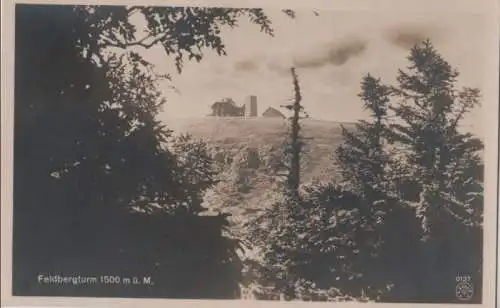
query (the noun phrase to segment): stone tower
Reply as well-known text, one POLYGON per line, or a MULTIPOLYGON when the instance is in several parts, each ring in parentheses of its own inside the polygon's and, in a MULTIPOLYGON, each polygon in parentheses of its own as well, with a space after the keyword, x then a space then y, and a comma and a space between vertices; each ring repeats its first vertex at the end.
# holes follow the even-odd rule
POLYGON ((247 97, 245 104, 245 116, 248 117, 257 117, 257 96, 253 95, 247 97))

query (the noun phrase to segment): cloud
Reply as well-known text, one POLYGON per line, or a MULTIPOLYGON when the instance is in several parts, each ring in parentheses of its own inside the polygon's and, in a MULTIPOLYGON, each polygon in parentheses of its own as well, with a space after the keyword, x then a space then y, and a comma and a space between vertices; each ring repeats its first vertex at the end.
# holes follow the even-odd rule
POLYGON ((383 33, 384 39, 390 43, 396 46, 407 50, 410 49, 417 44, 423 41, 428 39, 434 42, 439 39, 439 34, 437 29, 426 25, 399 25, 399 26, 390 28, 383 33))
POLYGON ((368 42, 362 39, 350 39, 346 40, 330 42, 318 48, 312 53, 295 57, 293 63, 298 68, 319 68, 328 65, 341 66, 347 63, 351 58, 359 56, 363 54, 367 48, 368 42))
POLYGON ((342 67, 343 66, 354 57, 359 57, 365 52, 368 46, 368 41, 363 39, 355 38, 337 40, 311 47, 306 53, 291 55, 283 55, 279 57, 275 57, 266 61, 266 65, 269 70, 281 75, 290 75, 290 68, 293 67, 300 69, 319 69, 323 67, 330 66, 342 67))

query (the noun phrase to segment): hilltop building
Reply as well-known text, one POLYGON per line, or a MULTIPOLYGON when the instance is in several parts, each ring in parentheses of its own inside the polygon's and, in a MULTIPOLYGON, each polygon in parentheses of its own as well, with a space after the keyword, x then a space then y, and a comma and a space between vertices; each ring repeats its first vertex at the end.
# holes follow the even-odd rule
MULTIPOLYGON (((238 106, 233 99, 229 98, 225 98, 216 102, 212 104, 211 109, 212 109, 211 116, 218 117, 257 117, 258 113, 257 96, 253 95, 249 95, 245 100, 245 104, 242 106, 238 106)), ((272 107, 270 107, 262 113, 262 117, 273 118, 280 118, 285 119, 286 117, 278 110, 272 107)))
POLYGON ((217 102, 216 102, 211 106, 212 110, 212 116, 225 117, 229 117, 244 116, 245 112, 245 106, 241 107, 237 106, 235 102, 230 98, 226 98, 222 100, 217 102))
POLYGON ((212 111, 211 115, 218 117, 257 117, 257 97, 253 95, 246 99, 245 105, 241 106, 237 106, 235 102, 230 98, 226 98, 222 100, 215 102, 211 107, 212 111))
POLYGON ((284 119, 285 117, 281 112, 276 109, 272 107, 270 107, 261 115, 264 117, 273 117, 282 118, 284 119))

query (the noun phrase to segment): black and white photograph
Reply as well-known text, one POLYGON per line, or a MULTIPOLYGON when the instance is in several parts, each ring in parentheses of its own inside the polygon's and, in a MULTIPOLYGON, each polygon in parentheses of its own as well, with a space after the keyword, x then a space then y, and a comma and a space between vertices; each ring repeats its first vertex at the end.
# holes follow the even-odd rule
POLYGON ((497 161, 487 162, 486 157, 498 159, 498 97, 491 96, 492 84, 498 81, 498 33, 497 18, 487 12, 452 9, 453 1, 447 1, 450 10, 420 10, 346 9, 306 6, 237 6, 183 4, 13 3, 13 48, 11 212, 11 269, 9 279, 12 297, 28 297, 280 301, 352 303, 491 304, 494 296, 496 264, 496 237, 497 215, 497 161))

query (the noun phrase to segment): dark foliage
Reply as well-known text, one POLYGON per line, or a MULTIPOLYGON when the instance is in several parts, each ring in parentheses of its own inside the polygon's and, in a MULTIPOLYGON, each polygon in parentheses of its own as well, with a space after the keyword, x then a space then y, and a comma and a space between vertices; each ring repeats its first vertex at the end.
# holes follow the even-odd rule
POLYGON ((360 97, 372 120, 358 122, 355 130, 343 129, 344 143, 335 152, 342 179, 335 184, 306 185, 298 199, 284 198, 255 220, 250 229, 250 238, 262 251, 262 261, 251 266, 254 279, 260 287, 255 292, 259 298, 275 299, 283 295, 287 299, 320 300, 366 299, 388 302, 458 302, 455 293, 456 276, 469 275, 475 285, 474 297, 468 300, 476 303, 481 301, 482 253, 482 162, 479 154, 482 147, 482 142, 471 134, 460 132, 459 125, 464 115, 478 103, 478 90, 466 88, 460 91, 455 89, 455 79, 458 75, 433 47, 429 42, 423 42, 411 50, 409 72, 400 71, 397 86, 385 86, 381 80, 368 75, 362 80, 360 97))
POLYGON ((57 295, 199 297, 230 298, 239 297, 238 283, 241 273, 236 253, 238 242, 222 235, 227 223, 226 216, 210 217, 198 215, 202 210, 200 198, 204 190, 214 183, 208 155, 204 146, 189 139, 171 140, 170 131, 154 119, 164 102, 154 84, 159 78, 146 61, 126 48, 133 46, 148 48, 156 44, 163 46, 167 54, 173 54, 180 70, 186 52, 189 59, 201 60, 203 48, 214 49, 222 55, 225 49, 217 29, 223 25, 234 27, 239 16, 246 14, 266 32, 272 34, 270 22, 261 10, 123 7, 106 6, 84 7, 42 5, 16 5, 16 14, 14 212, 14 295, 57 295), (39 273, 69 275, 152 275, 156 285, 133 290, 114 286, 100 286, 98 290, 38 284, 36 278, 39 273), (134 26, 128 19, 136 12, 141 12, 148 22, 148 35, 137 39, 134 26), (125 52, 109 55, 102 51, 111 46, 123 48, 125 52), (201 168, 202 174, 193 174, 193 168, 201 168))
MULTIPOLYGON (((434 48, 430 42, 425 41, 411 49, 409 72, 399 71, 398 86, 388 87, 369 75, 363 79, 361 97, 365 102, 365 106, 372 114, 372 123, 360 121, 355 132, 344 130, 345 144, 337 150, 338 160, 347 187, 355 192, 369 208, 363 215, 370 222, 380 218, 384 222, 374 229, 381 244, 376 246, 377 257, 365 259, 366 268, 359 272, 365 276, 375 269, 375 281, 366 284, 372 287, 379 285, 382 279, 393 286, 379 298, 386 301, 439 301, 449 302, 455 300, 455 277, 465 274, 471 276, 476 287, 476 295, 472 300, 477 302, 481 299, 482 205, 482 163, 478 153, 482 148, 482 142, 470 134, 459 132, 459 125, 465 113, 478 104, 478 90, 466 88, 460 91, 455 89, 455 80, 458 75, 434 48)), ((366 245, 362 250, 373 250, 373 245, 366 245)))
POLYGON ((398 86, 393 88, 394 95, 400 99, 390 107, 401 122, 392 124, 388 136, 390 141, 399 144, 405 154, 406 174, 406 184, 413 188, 412 198, 405 198, 406 193, 401 193, 403 201, 416 208, 422 223, 424 234, 420 259, 421 287, 420 292, 422 297, 437 301, 454 294, 454 286, 448 282, 453 281, 457 275, 470 275, 476 288, 472 301, 477 302, 481 301, 482 285, 482 226, 483 204, 483 164, 481 156, 483 145, 481 140, 469 133, 461 132, 460 125, 464 115, 479 104, 480 95, 478 89, 467 88, 456 89, 456 80, 459 75, 442 57, 429 41, 425 41, 413 47, 408 58, 410 64, 406 71, 401 70, 398 75, 398 86))
POLYGON ((292 79, 294 96, 293 103, 283 106, 293 112, 289 119, 290 123, 290 135, 287 137, 284 158, 285 164, 287 168, 287 191, 291 198, 299 199, 301 155, 303 146, 303 141, 301 135, 301 129, 299 121, 301 113, 305 110, 302 104, 301 106, 302 96, 298 76, 295 68, 291 68, 292 79))

